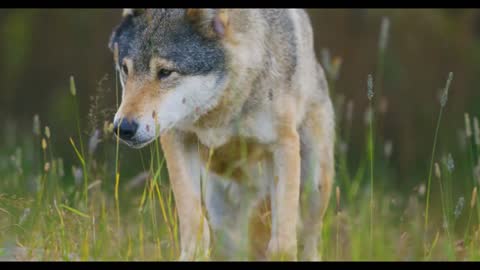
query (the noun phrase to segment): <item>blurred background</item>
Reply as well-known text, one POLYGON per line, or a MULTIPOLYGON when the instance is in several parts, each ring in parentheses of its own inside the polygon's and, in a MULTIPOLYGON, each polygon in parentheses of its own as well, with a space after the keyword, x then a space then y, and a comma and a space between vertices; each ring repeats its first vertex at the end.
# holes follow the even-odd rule
MULTIPOLYGON (((377 148, 391 147, 390 170, 392 177, 388 180, 407 188, 426 179, 437 117, 440 108, 439 95, 450 71, 455 73, 439 137, 439 153, 454 153, 461 145, 464 127, 464 113, 480 117, 480 10, 472 9, 439 10, 425 9, 391 10, 373 9, 338 10, 334 9, 307 10, 312 18, 318 59, 326 64, 329 57, 340 69, 332 92, 339 117, 339 132, 343 132, 345 112, 350 105, 352 118, 348 146, 349 166, 355 168, 365 154, 366 128, 364 116, 368 104, 367 93, 367 75, 372 74, 375 82, 379 67, 379 40, 382 18, 390 19, 388 39, 382 63, 381 83, 374 85, 382 92, 382 97, 375 97, 378 103, 377 148)), ((115 102, 115 78, 112 55, 107 46, 112 29, 121 21, 121 10, 109 9, 36 9, 0 9, 0 119, 4 129, 0 134, 0 145, 8 150, 23 142, 20 134, 32 132, 32 119, 35 114, 39 114, 42 124, 50 127, 56 153, 64 158, 67 165, 76 159, 68 138, 76 135, 75 113, 69 88, 69 78, 73 75, 76 83, 81 125, 85 136, 90 136, 95 129, 102 129, 104 121, 111 121, 115 102)), ((131 160, 128 166, 133 174, 140 172, 138 157, 134 151, 122 146, 121 152, 123 160, 131 160)))

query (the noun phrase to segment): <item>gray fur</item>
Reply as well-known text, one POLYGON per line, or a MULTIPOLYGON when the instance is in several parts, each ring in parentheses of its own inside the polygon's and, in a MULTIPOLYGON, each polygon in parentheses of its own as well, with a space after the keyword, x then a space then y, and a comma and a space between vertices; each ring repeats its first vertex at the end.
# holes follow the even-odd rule
POLYGON ((222 47, 214 40, 210 40, 200 34, 195 27, 185 19, 185 10, 170 9, 168 10, 163 9, 148 11, 148 15, 128 15, 112 35, 111 43, 117 42, 119 47, 119 63, 127 56, 133 59, 135 72, 140 73, 148 73, 150 68, 149 64, 152 57, 159 57, 170 61, 174 63, 178 72, 187 75, 203 74, 215 71, 222 71, 225 67, 225 56, 222 47))

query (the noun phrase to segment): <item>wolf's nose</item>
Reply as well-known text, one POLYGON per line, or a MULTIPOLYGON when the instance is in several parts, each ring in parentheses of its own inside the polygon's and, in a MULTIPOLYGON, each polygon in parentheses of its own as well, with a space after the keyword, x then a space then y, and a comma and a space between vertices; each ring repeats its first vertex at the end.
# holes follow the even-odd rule
POLYGON ((120 123, 117 122, 114 126, 115 133, 122 139, 125 140, 129 140, 133 138, 136 133, 138 126, 137 122, 133 120, 131 121, 126 120, 128 119, 122 119, 120 123))

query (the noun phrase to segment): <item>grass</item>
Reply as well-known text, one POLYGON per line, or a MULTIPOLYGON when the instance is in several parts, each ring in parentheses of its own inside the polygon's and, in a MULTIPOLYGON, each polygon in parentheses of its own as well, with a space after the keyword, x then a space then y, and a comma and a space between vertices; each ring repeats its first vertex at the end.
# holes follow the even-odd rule
MULTIPOLYGON (((80 124, 75 81, 71 76, 70 86, 73 102, 72 116, 77 136, 69 138, 74 167, 70 171, 54 150, 57 139, 48 127, 42 126, 38 115, 34 117, 33 133, 16 133, 18 145, 2 147, 0 154, 0 259, 71 260, 176 260, 180 253, 179 226, 173 196, 159 142, 155 141, 144 151, 133 152, 141 162, 135 177, 127 177, 128 164, 122 163, 121 153, 125 150, 113 136, 113 126, 107 122, 101 127, 93 127, 100 133, 91 133, 87 142, 80 124)), ((435 129, 431 134, 423 134, 434 137, 429 167, 424 170, 427 177, 412 191, 405 193, 388 184, 391 173, 391 145, 377 133, 376 127, 381 124, 374 114, 373 76, 369 76, 367 82, 367 96, 369 100, 367 113, 365 154, 356 165, 349 160, 350 131, 355 102, 343 104, 334 86, 339 74, 341 58, 334 58, 331 64, 328 51, 324 51, 324 61, 337 116, 336 175, 333 200, 326 214, 322 233, 323 239, 320 250, 324 261, 351 260, 357 261, 372 260, 392 261, 398 260, 480 260, 480 209, 478 191, 480 165, 477 160, 480 147, 478 116, 466 117, 466 148, 453 149, 456 159, 448 152, 440 152, 442 115, 447 112, 447 94, 452 81, 452 74, 448 77, 435 129)), ((388 33, 388 22, 383 21, 378 65, 375 77, 376 98, 383 98, 380 94, 386 48, 388 33)), ((115 80, 116 100, 118 107, 118 76, 115 80)))
MULTIPOLYGON (((440 105, 441 105, 440 112, 438 118, 434 136, 432 153, 428 176, 427 189, 426 201, 425 212, 425 216, 424 231, 426 232, 428 228, 429 209, 431 184, 432 172, 434 164, 435 153, 437 142, 437 138, 443 113, 448 97, 448 93, 452 79, 454 74, 450 73, 445 86, 444 91, 441 98, 440 105)), ((427 252, 427 243, 425 243, 425 252, 427 252)), ((426 233, 424 238, 426 240, 426 233)))

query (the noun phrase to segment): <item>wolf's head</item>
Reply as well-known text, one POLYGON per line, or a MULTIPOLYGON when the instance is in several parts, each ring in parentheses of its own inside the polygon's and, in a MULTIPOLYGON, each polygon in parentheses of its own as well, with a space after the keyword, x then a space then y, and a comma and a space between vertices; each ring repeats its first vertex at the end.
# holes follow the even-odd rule
POLYGON ((122 102, 115 116, 114 123, 115 130, 124 143, 136 148, 143 147, 167 130, 180 124, 193 123, 196 119, 216 105, 227 85, 229 78, 226 66, 228 61, 224 45, 229 33, 229 20, 226 10, 217 10, 190 9, 184 10, 142 10, 124 9, 122 22, 114 29, 108 45, 114 54, 115 66, 119 73, 122 87, 122 102))

